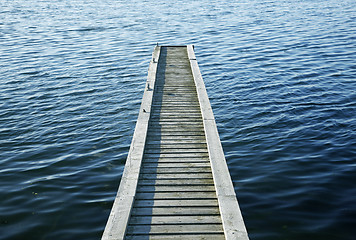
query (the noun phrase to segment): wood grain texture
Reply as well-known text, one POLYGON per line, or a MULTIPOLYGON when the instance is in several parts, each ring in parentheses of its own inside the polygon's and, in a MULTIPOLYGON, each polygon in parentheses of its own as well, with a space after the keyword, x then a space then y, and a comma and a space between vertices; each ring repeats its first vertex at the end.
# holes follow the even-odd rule
POLYGON ((118 192, 118 199, 131 197, 129 201, 115 201, 112 213, 117 221, 110 218, 102 239, 237 239, 248 240, 247 232, 243 232, 242 218, 238 206, 216 128, 214 117, 201 75, 191 46, 167 47, 161 46, 159 50, 159 57, 155 55, 155 60, 159 59, 154 70, 149 69, 149 79, 154 78, 154 83, 150 81, 151 91, 146 88, 145 93, 149 92, 150 100, 149 105, 142 103, 146 110, 144 115, 140 110, 139 121, 145 120, 146 125, 137 125, 135 132, 143 133, 134 135, 129 155, 135 161, 126 163, 125 170, 130 177, 124 176, 120 186, 123 190, 118 192), (123 204, 120 208, 116 204, 123 204), (229 176, 219 176, 223 174, 229 176))

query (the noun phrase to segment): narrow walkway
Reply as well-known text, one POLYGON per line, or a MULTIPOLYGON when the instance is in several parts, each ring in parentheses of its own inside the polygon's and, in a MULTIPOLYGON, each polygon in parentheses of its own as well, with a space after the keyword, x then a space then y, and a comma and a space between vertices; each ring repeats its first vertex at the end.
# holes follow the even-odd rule
MULTIPOLYGON (((214 169, 212 149, 208 148, 207 136, 205 130, 212 119, 216 130, 215 120, 208 117, 213 113, 202 113, 202 108, 211 112, 210 104, 206 105, 206 100, 201 95, 207 96, 204 85, 199 87, 200 72, 197 66, 192 46, 184 47, 156 47, 151 65, 145 94, 152 95, 151 100, 148 105, 143 102, 141 108, 141 122, 139 117, 129 155, 128 160, 132 159, 132 153, 135 149, 135 138, 140 138, 141 160, 134 174, 127 178, 132 183, 132 187, 136 188, 130 201, 122 202, 122 195, 126 193, 120 189, 104 233, 103 239, 248 239, 233 189, 229 190, 228 203, 224 197, 218 199, 217 187, 225 188, 232 187, 229 173, 224 172, 230 183, 229 187, 213 177, 214 169), (236 217, 230 214, 236 211, 238 223, 231 223, 236 217), (238 209, 224 210, 224 204, 238 209), (137 132, 137 128, 143 128, 141 135, 137 132), (131 205, 118 207, 115 204, 126 204, 131 205), (126 220, 114 220, 121 217, 126 220), (221 216, 226 211, 227 216, 221 216), (196 64, 195 70, 192 62, 196 64), (231 199, 236 201, 231 204, 231 199)), ((125 184, 127 172, 130 167, 133 171, 131 163, 126 163, 124 176, 121 185, 125 184)), ((214 174, 224 174, 217 166, 214 174)), ((215 148, 215 143, 211 142, 211 148, 215 148)), ((221 146, 219 138, 217 147, 221 146)), ((223 194, 227 195, 225 190, 221 190, 223 194)), ((224 157, 222 162, 226 165, 224 157)))

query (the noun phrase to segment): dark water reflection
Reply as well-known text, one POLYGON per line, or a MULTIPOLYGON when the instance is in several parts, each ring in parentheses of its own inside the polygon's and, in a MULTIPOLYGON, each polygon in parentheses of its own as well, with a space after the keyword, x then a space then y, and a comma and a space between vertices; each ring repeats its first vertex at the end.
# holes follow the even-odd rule
POLYGON ((0 4, 0 156, 0 239, 98 239, 102 234, 118 185, 135 125, 146 78, 147 68, 155 43, 170 44, 196 44, 196 53, 214 111, 226 155, 241 207, 251 239, 355 239, 356 193, 355 93, 356 85, 355 2, 330 0, 288 1, 184 1, 166 2, 93 0, 83 1, 2 0, 0 4))

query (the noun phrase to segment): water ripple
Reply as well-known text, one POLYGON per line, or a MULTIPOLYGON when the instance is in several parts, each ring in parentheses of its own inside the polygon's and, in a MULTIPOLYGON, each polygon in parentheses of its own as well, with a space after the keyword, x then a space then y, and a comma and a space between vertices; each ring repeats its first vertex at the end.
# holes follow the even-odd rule
POLYGON ((223 146, 244 217, 251 239, 354 239, 356 163, 355 123, 356 97, 355 89, 356 63, 354 1, 278 1, 186 1, 166 2, 93 0, 53 1, 49 4, 45 1, 4 0, 0 2, 0 72, 1 76, 0 101, 0 189, 2 193, 0 211, 0 239, 98 239, 102 234, 121 176, 134 129, 152 50, 155 44, 195 44, 197 56, 216 118, 223 146))

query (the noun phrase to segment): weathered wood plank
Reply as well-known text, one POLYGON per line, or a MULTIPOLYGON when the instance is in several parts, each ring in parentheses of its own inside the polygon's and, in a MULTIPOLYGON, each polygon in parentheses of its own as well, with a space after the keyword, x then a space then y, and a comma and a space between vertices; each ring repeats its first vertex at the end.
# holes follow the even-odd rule
POLYGON ((161 131, 163 132, 157 131, 150 131, 149 137, 154 136, 200 136, 205 137, 205 136, 204 132, 196 131, 180 131, 182 132, 174 131, 161 131))
POLYGON ((178 163, 176 164, 193 163, 206 163, 210 164, 210 162, 208 158, 144 158, 144 162, 149 164, 151 163, 155 164, 159 163, 163 164, 178 163))
POLYGON ((188 160, 186 161, 195 160, 204 160, 209 159, 207 155, 206 157, 206 154, 193 155, 189 155, 167 154, 163 155, 157 154, 144 154, 147 155, 143 158, 146 159, 164 159, 169 160, 169 159, 173 160, 174 159, 178 161, 179 160, 188 160))
MULTIPOLYGON (((212 177, 212 176, 211 172, 198 173, 194 172, 190 172, 184 173, 186 172, 183 172, 179 173, 161 173, 157 175, 157 174, 146 173, 142 173, 140 176, 140 178, 145 179, 169 179, 173 178, 178 179, 183 178, 187 179, 198 178, 208 178, 212 177)), ((206 189, 200 189, 197 191, 203 191, 206 189)), ((215 189, 212 190, 215 191, 215 189)))
POLYGON ((193 154, 204 153, 208 153, 207 149, 201 148, 183 148, 185 149, 177 148, 178 149, 170 148, 160 148, 162 149, 154 148, 146 148, 145 153, 148 154, 193 154))
POLYGON ((158 86, 157 84, 156 89, 157 93, 158 92, 162 91, 161 92, 167 91, 174 92, 183 92, 187 91, 188 92, 192 92, 196 93, 196 89, 195 86, 191 85, 180 86, 176 85, 172 85, 158 86))
POLYGON ((166 103, 158 102, 160 101, 156 101, 152 103, 152 106, 158 109, 168 110, 171 109, 178 109, 195 110, 200 110, 200 105, 196 103, 192 103, 188 105, 186 104, 175 104, 171 102, 168 105, 167 101, 166 103))
POLYGON ((168 116, 179 117, 183 115, 198 117, 202 119, 201 113, 196 109, 188 109, 185 111, 182 109, 177 109, 174 111, 173 112, 171 108, 168 112, 168 109, 156 109, 151 112, 151 117, 164 116, 168 116))
POLYGON ((180 128, 171 126, 170 128, 168 127, 162 128, 158 126, 156 126, 150 125, 152 126, 150 130, 149 129, 149 133, 159 133, 163 134, 168 133, 187 133, 191 132, 196 133, 203 133, 204 135, 204 129, 201 127, 203 126, 195 126, 188 128, 189 127, 178 129, 180 128))
POLYGON ((150 208, 133 208, 132 212, 132 216, 185 216, 198 215, 209 216, 219 216, 220 214, 218 207, 171 207, 159 208, 161 207, 154 208, 148 207, 150 208))
POLYGON ((181 101, 177 99, 182 99, 184 101, 195 102, 197 99, 197 94, 190 94, 188 93, 184 94, 169 92, 164 92, 160 94, 159 93, 160 102, 161 100, 174 101, 181 101))
POLYGON ((193 116, 188 116, 182 115, 180 116, 165 116, 157 117, 155 116, 151 117, 151 122, 157 122, 155 121, 162 122, 170 121, 177 122, 183 122, 187 121, 200 122, 202 119, 200 115, 199 117, 193 116))
POLYGON ((195 143, 178 143, 180 142, 172 143, 164 143, 158 142, 160 143, 152 144, 146 144, 146 149, 174 149, 175 147, 178 149, 203 149, 203 148, 207 149, 207 145, 204 143, 197 142, 195 143))
POLYGON ((178 125, 168 125, 164 126, 160 125, 156 125, 150 124, 150 131, 160 131, 164 132, 175 131, 179 131, 179 130, 183 132, 184 131, 204 131, 203 125, 195 124, 197 125, 191 125, 179 127, 182 124, 178 125))
POLYGON ((176 233, 174 234, 165 234, 161 235, 157 234, 145 235, 141 235, 127 236, 127 240, 135 239, 136 240, 179 240, 186 239, 205 240, 221 240, 225 239, 223 232, 219 233, 211 233, 187 234, 176 233))
POLYGON ((208 153, 199 153, 195 152, 191 153, 186 153, 182 152, 184 153, 161 153, 163 154, 155 153, 146 153, 145 156, 147 158, 153 158, 162 157, 160 158, 169 157, 187 158, 196 157, 209 157, 208 153))
POLYGON ((147 185, 151 186, 170 185, 196 185, 200 186, 208 184, 211 185, 215 184, 214 183, 212 178, 208 179, 168 179, 148 180, 142 179, 144 180, 140 180, 139 185, 142 186, 147 185))
POLYGON ((220 224, 211 224, 189 225, 179 225, 176 224, 172 225, 148 225, 144 226, 140 225, 130 225, 128 228, 128 236, 129 236, 131 232, 135 234, 148 234, 146 233, 153 234, 167 234, 188 233, 202 234, 213 233, 221 233, 223 232, 222 225, 220 224))
MULTIPOLYGON (((203 192, 199 191, 200 192, 159 192, 153 193, 141 192, 137 192, 136 195, 135 199, 172 199, 176 198, 189 199, 201 199, 212 198, 216 198, 216 194, 215 191, 206 192, 208 191, 203 192)), ((193 213, 188 211, 184 214, 191 214, 193 213)), ((215 213, 219 213, 220 212, 214 210, 213 212, 215 213)), ((210 210, 208 214, 211 214, 210 210)), ((138 214, 140 213, 135 213, 138 214)))
POLYGON ((214 185, 210 185, 194 186, 185 185, 169 186, 140 186, 140 184, 137 188, 137 191, 144 192, 174 192, 181 191, 179 192, 189 191, 214 191, 215 189, 214 185))
POLYGON ((201 119, 190 119, 186 118, 176 119, 172 119, 168 118, 164 119, 156 119, 152 118, 150 121, 150 123, 157 124, 179 124, 186 123, 190 125, 195 124, 193 123, 201 124, 201 119))
POLYGON ((173 168, 171 167, 180 168, 184 168, 195 167, 193 168, 203 167, 207 168, 208 166, 210 169, 210 162, 206 161, 201 162, 187 162, 189 161, 183 162, 177 162, 179 161, 173 162, 151 162, 144 161, 145 165, 145 167, 150 168, 173 168))
POLYGON ((187 144, 206 144, 206 140, 201 138, 195 139, 162 139, 156 138, 156 140, 152 139, 147 143, 146 142, 147 147, 149 145, 162 145, 187 144))
POLYGON ((155 168, 157 167, 152 168, 146 167, 142 168, 142 173, 160 174, 169 173, 180 173, 185 174, 189 172, 196 173, 207 173, 211 172, 211 168, 210 166, 208 167, 167 167, 155 168))
POLYGON ((197 199, 181 199, 179 200, 136 200, 134 206, 137 207, 182 207, 186 206, 205 207, 210 206, 215 207, 213 206, 218 206, 218 204, 217 200, 208 199, 210 200, 201 199, 195 200, 197 199))
POLYGON ((194 216, 132 216, 130 222, 131 225, 150 225, 148 224, 156 225, 161 224, 159 225, 178 224, 221 224, 221 220, 220 216, 213 216, 198 215, 194 216))
POLYGON ((151 121, 150 124, 150 126, 154 125, 155 127, 159 127, 165 124, 166 124, 168 128, 169 125, 180 126, 184 126, 190 128, 188 127, 193 127, 195 126, 200 127, 202 126, 202 122, 196 121, 192 122, 188 122, 186 121, 183 123, 176 121, 170 121, 172 122, 167 121, 163 122, 157 121, 151 121))
POLYGON ((152 109, 151 114, 152 115, 157 115, 161 114, 165 115, 172 114, 178 114, 176 115, 182 114, 186 114, 197 115, 201 116, 201 112, 199 108, 194 107, 190 108, 185 108, 181 107, 179 108, 175 108, 173 112, 171 108, 158 108, 152 109))

